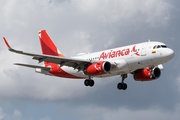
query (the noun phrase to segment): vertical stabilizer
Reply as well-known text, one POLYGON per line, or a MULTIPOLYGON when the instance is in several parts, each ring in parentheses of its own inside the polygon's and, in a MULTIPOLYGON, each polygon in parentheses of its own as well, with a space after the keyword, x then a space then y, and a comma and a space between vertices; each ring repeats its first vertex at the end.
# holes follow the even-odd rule
POLYGON ((65 57, 65 56, 61 54, 61 53, 56 46, 49 36, 45 30, 41 30, 40 32, 39 30, 39 36, 42 52, 42 54, 49 55, 57 56, 61 57, 65 57))
MULTIPOLYGON (((61 53, 56 46, 47 33, 46 30, 43 30, 39 31, 39 36, 42 52, 42 54, 55 56, 64 57, 65 57, 65 56, 61 54, 61 53)), ((50 65, 51 66, 57 66, 53 63, 44 62, 46 67, 50 65)))

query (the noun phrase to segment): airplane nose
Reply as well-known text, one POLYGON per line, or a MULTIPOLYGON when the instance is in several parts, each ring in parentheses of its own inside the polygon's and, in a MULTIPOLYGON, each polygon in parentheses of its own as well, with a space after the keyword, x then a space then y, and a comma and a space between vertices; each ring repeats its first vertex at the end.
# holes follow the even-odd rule
POLYGON ((166 54, 168 55, 166 56, 170 59, 172 59, 175 55, 174 51, 171 49, 169 49, 166 54))

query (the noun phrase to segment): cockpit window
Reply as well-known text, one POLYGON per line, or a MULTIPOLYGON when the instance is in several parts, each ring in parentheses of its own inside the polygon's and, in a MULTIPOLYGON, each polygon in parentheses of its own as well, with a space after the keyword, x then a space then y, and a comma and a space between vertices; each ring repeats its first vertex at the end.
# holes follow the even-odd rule
POLYGON ((167 46, 165 45, 157 45, 152 48, 154 49, 163 48, 167 48, 167 46))
POLYGON ((158 48, 157 47, 157 45, 152 48, 154 49, 158 48))
POLYGON ((161 48, 160 44, 159 46, 158 44, 157 48, 161 48))
POLYGON ((160 46, 163 48, 167 48, 167 46, 163 45, 160 46))

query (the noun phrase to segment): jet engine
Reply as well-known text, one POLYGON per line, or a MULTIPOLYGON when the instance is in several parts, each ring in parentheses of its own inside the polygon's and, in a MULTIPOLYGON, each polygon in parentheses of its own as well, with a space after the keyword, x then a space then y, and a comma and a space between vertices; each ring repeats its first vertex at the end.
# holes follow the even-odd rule
POLYGON ((134 72, 134 79, 137 81, 149 81, 154 80, 159 78, 161 74, 161 70, 159 68, 155 68, 151 70, 150 68, 145 68, 147 69, 138 70, 134 72))
POLYGON ((90 65, 90 66, 87 67, 87 69, 85 69, 84 73, 87 75, 102 75, 107 73, 111 71, 111 63, 106 61, 101 61, 103 62, 98 62, 90 65))

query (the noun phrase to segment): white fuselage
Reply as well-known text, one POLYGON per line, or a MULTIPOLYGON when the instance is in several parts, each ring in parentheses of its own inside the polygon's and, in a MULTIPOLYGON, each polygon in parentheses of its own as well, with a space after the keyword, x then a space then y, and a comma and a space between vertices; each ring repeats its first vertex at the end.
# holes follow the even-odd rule
MULTIPOLYGON (((134 72, 136 70, 145 68, 150 66, 154 66, 165 63, 172 59, 174 56, 174 51, 171 49, 166 47, 164 43, 158 42, 143 42, 145 43, 141 43, 127 46, 111 49, 93 53, 80 55, 81 56, 72 57, 75 58, 84 59, 96 62, 101 61, 107 61, 111 63, 112 64, 112 68, 110 72, 106 74, 102 75, 94 76, 92 77, 107 77, 111 76, 118 75, 126 74, 134 72), (159 45, 160 47, 157 46, 159 45)), ((77 68, 75 71, 73 68, 64 66, 61 68, 68 73, 73 75, 76 76, 84 78, 88 77, 89 76, 85 75, 83 71, 78 72, 77 68)))

